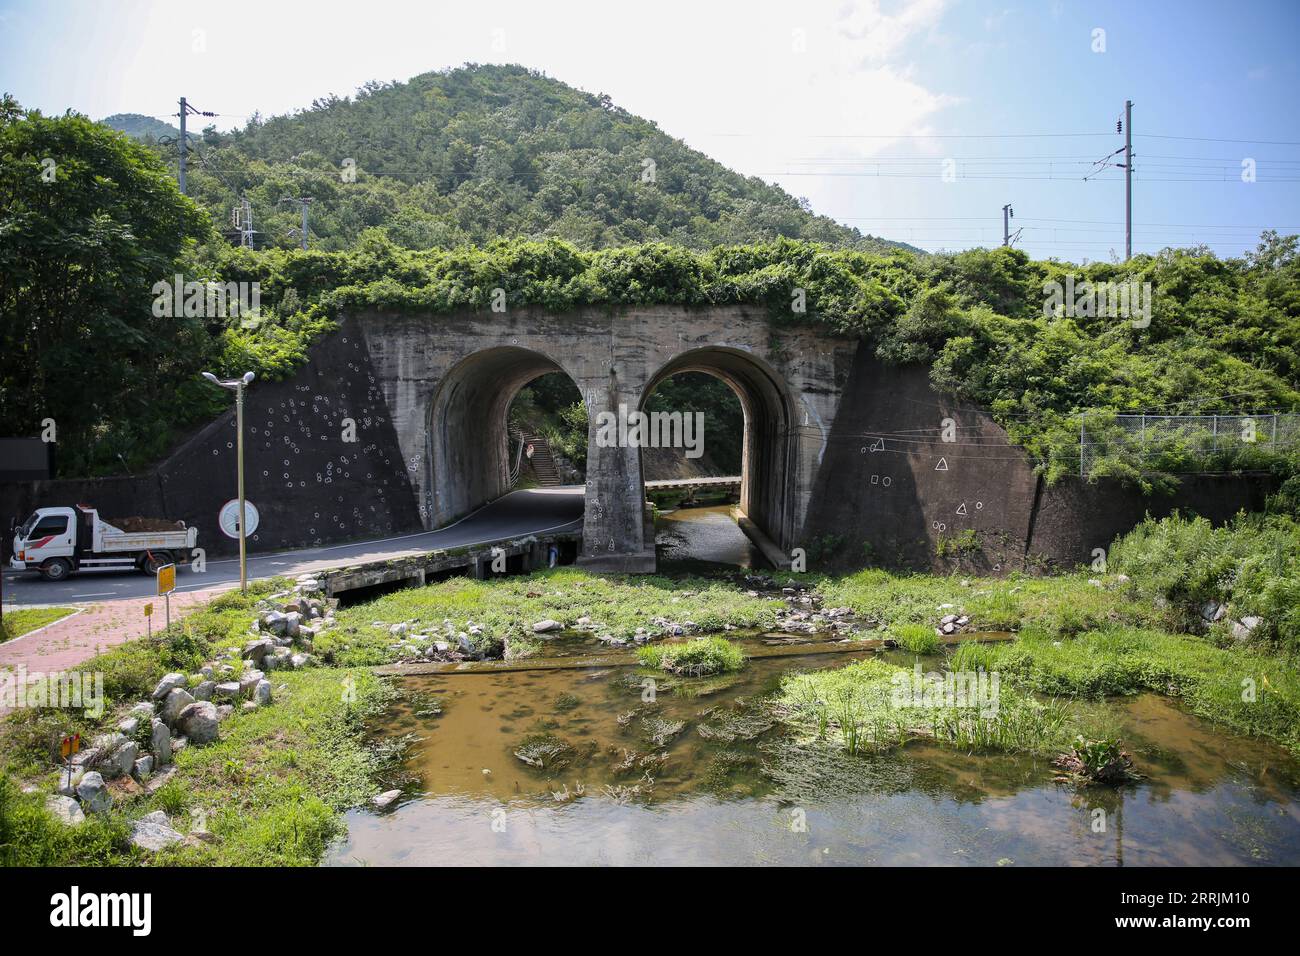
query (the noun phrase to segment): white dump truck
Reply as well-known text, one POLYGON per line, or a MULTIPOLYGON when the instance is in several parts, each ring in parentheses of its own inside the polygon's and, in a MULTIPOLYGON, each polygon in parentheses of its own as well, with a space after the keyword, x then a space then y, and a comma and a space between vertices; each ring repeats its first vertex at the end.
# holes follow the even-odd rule
POLYGON ((165 564, 188 564, 196 546, 197 529, 178 522, 139 518, 115 519, 122 528, 101 519, 96 509, 85 504, 72 507, 46 507, 37 509, 15 533, 10 568, 38 571, 48 580, 60 581, 76 570, 136 569, 152 574, 165 564))

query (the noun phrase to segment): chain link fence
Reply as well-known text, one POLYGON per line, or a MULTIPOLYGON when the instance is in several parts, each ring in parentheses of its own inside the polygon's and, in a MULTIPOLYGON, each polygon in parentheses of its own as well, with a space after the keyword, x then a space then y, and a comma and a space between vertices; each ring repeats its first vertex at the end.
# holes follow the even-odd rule
POLYGON ((1080 475, 1086 478, 1096 474, 1113 473, 1121 469, 1172 474, 1265 469, 1279 458, 1293 455, 1300 446, 1300 414, 1286 413, 1197 415, 1151 415, 1090 413, 1084 416, 1080 428, 1080 475))

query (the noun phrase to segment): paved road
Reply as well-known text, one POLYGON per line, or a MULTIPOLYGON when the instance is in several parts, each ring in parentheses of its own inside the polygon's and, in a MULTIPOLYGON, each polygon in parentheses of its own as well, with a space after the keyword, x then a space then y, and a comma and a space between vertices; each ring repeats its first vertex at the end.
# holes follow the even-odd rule
MULTIPOLYGON (((249 579, 290 575, 357 562, 390 559, 437 549, 493 542, 534 532, 580 530, 583 511, 583 486, 563 487, 514 491, 456 523, 439 530, 359 543, 249 556, 249 579)), ((34 573, 4 570, 4 606, 102 603, 148 597, 155 593, 154 579, 138 572, 109 571, 79 572, 63 582, 48 582, 34 573)), ((209 560, 203 574, 181 569, 176 588, 181 592, 210 589, 239 582, 238 559, 209 560)))

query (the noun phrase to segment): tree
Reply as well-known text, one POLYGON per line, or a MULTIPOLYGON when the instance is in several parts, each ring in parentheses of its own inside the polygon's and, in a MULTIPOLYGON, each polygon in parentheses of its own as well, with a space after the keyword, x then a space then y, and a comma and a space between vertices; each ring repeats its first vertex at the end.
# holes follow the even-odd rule
POLYGON ((166 415, 163 397, 176 395, 175 384, 194 377, 214 341, 201 317, 155 319, 152 309, 155 283, 172 278, 188 245, 211 231, 207 216, 179 192, 167 168, 148 148, 74 113, 53 118, 22 109, 8 96, 0 110, 0 434, 37 435, 45 418, 55 422, 62 461, 80 472, 93 461, 111 461, 129 452, 139 462, 160 452, 164 434, 155 427, 166 415))

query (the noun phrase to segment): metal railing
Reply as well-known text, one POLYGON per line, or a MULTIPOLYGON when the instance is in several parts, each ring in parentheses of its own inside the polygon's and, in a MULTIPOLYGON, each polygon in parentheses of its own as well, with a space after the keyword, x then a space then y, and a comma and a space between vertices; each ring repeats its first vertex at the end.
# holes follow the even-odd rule
POLYGON ((1175 473, 1228 471, 1267 466, 1270 459, 1293 452, 1300 444, 1300 414, 1271 412, 1203 415, 1166 415, 1087 413, 1080 423, 1080 476, 1089 477, 1102 459, 1120 460, 1141 470, 1175 473))

